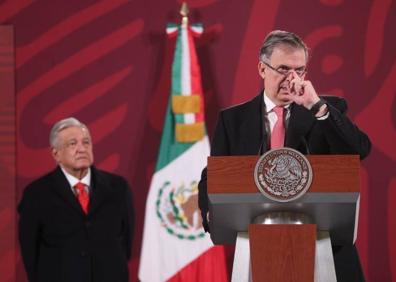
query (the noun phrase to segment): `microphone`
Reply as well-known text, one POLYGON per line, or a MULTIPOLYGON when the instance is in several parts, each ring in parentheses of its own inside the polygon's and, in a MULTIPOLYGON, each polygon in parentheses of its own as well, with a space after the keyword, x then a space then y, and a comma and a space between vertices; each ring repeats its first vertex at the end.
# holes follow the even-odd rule
POLYGON ((310 155, 310 151, 307 140, 306 140, 305 136, 302 136, 301 138, 301 142, 302 142, 306 151, 306 155, 310 155))
POLYGON ((264 141, 260 142, 260 146, 258 152, 257 156, 258 155, 260 156, 264 153, 262 152, 263 146, 263 142, 264 141))

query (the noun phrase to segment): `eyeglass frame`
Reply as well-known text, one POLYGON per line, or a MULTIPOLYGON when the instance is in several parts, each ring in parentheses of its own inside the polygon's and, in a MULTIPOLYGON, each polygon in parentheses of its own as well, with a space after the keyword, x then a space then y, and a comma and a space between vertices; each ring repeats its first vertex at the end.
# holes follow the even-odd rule
MULTIPOLYGON (((300 70, 292 68, 285 70, 285 72, 280 71, 280 70, 275 68, 268 63, 262 60, 260 61, 263 63, 272 70, 281 75, 287 76, 290 71, 295 71, 296 73, 300 78, 304 76, 307 72, 307 68, 305 67, 304 66, 304 70, 300 70), (300 74, 298 73, 302 71, 302 73, 300 74)), ((284 67, 288 67, 286 66, 281 66, 284 67)))

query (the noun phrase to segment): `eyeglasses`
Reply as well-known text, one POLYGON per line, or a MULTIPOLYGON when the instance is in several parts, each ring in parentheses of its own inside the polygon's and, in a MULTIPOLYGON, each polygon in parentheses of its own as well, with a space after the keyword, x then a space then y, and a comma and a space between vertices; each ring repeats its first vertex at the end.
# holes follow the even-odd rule
POLYGON ((262 61, 262 62, 272 70, 278 73, 279 74, 286 76, 288 75, 290 71, 295 71, 298 76, 300 77, 304 76, 307 72, 307 71, 306 67, 301 67, 296 69, 287 67, 288 66, 283 66, 283 65, 277 68, 272 67, 269 63, 262 61))

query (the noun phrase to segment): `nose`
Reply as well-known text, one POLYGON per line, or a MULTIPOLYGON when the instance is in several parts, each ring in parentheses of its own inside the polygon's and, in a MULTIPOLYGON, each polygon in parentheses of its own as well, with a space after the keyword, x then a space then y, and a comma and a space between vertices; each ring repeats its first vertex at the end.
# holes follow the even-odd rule
POLYGON ((293 80, 295 78, 300 77, 295 70, 296 69, 290 69, 286 75, 286 80, 289 81, 293 80))
POLYGON ((294 75, 293 74, 294 70, 290 69, 292 70, 289 70, 285 76, 285 80, 289 82, 293 79, 294 75))
POLYGON ((82 142, 78 142, 77 145, 77 151, 82 152, 86 151, 87 148, 86 147, 82 142))

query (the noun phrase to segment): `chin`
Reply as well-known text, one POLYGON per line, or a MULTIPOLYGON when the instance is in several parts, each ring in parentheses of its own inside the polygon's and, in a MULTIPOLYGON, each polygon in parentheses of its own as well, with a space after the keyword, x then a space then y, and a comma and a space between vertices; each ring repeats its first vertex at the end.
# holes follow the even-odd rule
POLYGON ((85 161, 84 162, 80 162, 77 164, 76 164, 75 168, 78 169, 85 169, 89 168, 92 164, 91 162, 85 161))
POLYGON ((278 100, 284 105, 286 105, 292 103, 292 100, 289 99, 289 94, 282 94, 278 96, 278 100))

